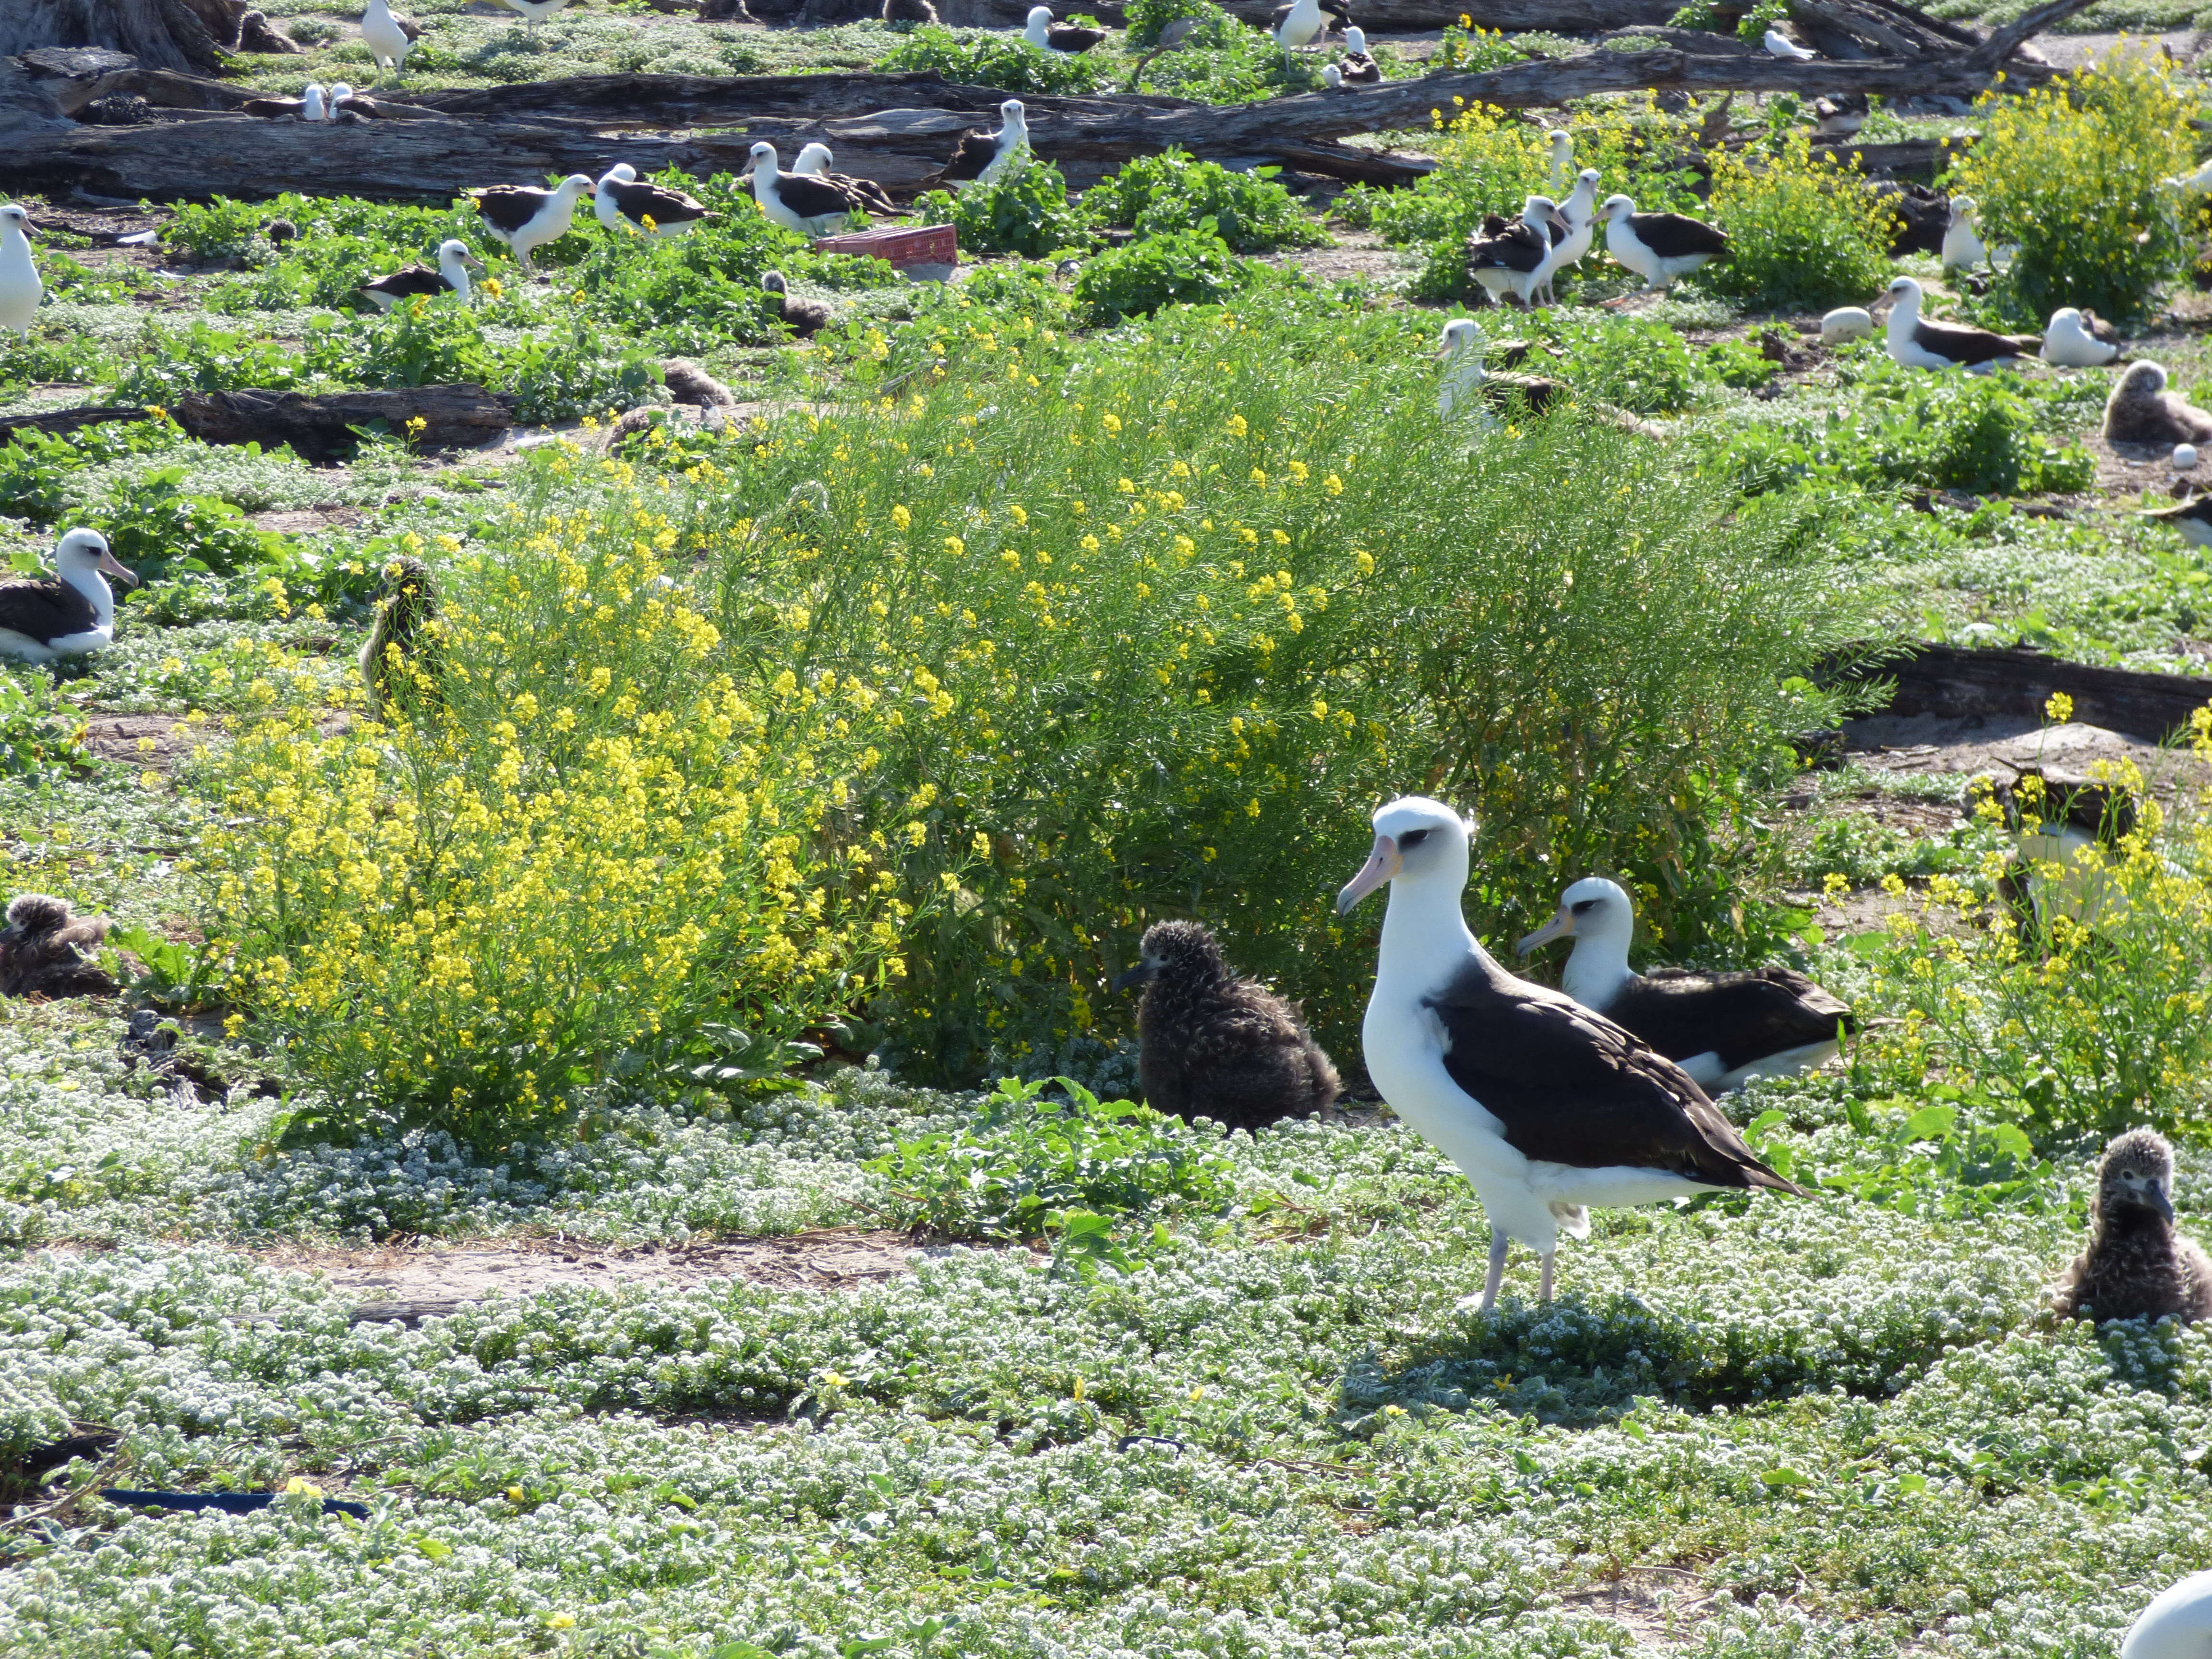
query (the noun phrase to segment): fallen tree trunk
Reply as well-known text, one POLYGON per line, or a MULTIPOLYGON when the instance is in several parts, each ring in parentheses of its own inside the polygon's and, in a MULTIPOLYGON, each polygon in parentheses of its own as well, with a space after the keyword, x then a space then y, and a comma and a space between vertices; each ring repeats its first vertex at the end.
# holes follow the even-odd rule
POLYGON ((1869 671, 1869 677, 1895 680, 1896 692, 1882 713, 1954 717, 1994 715, 2041 718, 2051 695, 2062 692, 2072 698, 2074 719, 2130 735, 2160 740, 2188 725, 2194 713, 2212 701, 2212 679, 2113 669, 2066 662, 2037 652, 2017 649, 1969 649, 1931 644, 1916 647, 1914 655, 1884 661, 1869 671))
POLYGON ((287 445, 305 459, 325 462, 349 453, 360 441, 357 428, 380 422, 395 436, 404 436, 426 448, 469 447, 490 442, 513 424, 513 411, 505 400, 475 384, 456 384, 313 395, 255 389, 186 394, 171 412, 179 425, 192 436, 208 443, 287 445), (423 423, 418 431, 409 428, 417 419, 423 423))
POLYGON ((34 432, 51 436, 63 435, 94 426, 113 422, 143 421, 151 417, 149 410, 142 407, 127 405, 97 405, 76 407, 0 419, 0 444, 13 442, 21 433, 34 432))
POLYGON ((16 0, 0 9, 0 58, 46 46, 105 48, 130 54, 149 66, 217 73, 222 66, 223 49, 236 41, 238 23, 246 9, 242 0, 228 4, 220 0, 16 0))
MULTIPOLYGON (((261 197, 278 191, 439 200, 470 185, 538 182, 550 173, 599 171, 620 160, 648 172, 671 164, 696 173, 742 168, 751 143, 765 137, 789 155, 808 141, 831 144, 843 169, 908 191, 947 157, 963 127, 993 114, 1003 94, 918 75, 754 77, 617 76, 416 96, 407 100, 423 118, 316 128, 230 116, 148 127, 41 131, 33 142, 15 143, 0 129, 0 179, 18 185, 76 185, 119 198, 261 197), (672 120, 729 124, 728 130, 681 137, 608 136, 602 129, 636 122, 664 133, 672 120)), ((1968 52, 1913 60, 1796 61, 1760 54, 1606 51, 1218 108, 1149 97, 1030 99, 1032 146, 1080 185, 1135 156, 1176 147, 1223 162, 1275 162, 1345 178, 1405 183, 1421 166, 1332 142, 1352 133, 1427 129, 1435 112, 1478 102, 1510 108, 1554 107, 1571 99, 1639 90, 1870 93, 1891 98, 1938 94, 1972 96, 1986 88, 2030 26, 2080 10, 2090 0, 2053 0, 1968 52)))

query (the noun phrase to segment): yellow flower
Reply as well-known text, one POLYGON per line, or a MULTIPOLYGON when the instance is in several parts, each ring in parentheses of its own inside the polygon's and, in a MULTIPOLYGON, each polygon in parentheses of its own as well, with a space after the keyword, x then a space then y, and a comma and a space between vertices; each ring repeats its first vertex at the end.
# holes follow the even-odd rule
POLYGON ((948 554, 955 558, 965 556, 965 548, 963 540, 957 536, 948 536, 944 538, 944 547, 948 554))
POLYGON ((901 504, 893 506, 890 514, 891 520, 896 527, 903 532, 910 527, 912 520, 911 513, 906 506, 901 504))
POLYGON ((577 1621, 574 1615, 566 1612, 560 1612, 550 1615, 546 1621, 549 1628, 557 1630, 574 1628, 577 1621))
POLYGON ((2053 693, 2045 702, 2045 710, 2046 716, 2055 723, 2065 723, 2070 720, 2074 708, 2073 701, 2069 695, 2062 691, 2053 693))
POLYGON ((1248 423, 1241 414, 1232 414, 1226 422, 1226 428, 1233 435, 1240 438, 1245 436, 1249 430, 1248 423))

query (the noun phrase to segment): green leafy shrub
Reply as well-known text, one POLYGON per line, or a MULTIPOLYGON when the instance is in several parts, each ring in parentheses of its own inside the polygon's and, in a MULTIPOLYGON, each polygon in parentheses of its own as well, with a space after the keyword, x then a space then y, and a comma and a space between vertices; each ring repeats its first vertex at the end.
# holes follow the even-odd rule
POLYGON ((15 672, 0 668, 0 777, 30 780, 88 769, 93 761, 83 743, 85 720, 79 711, 60 700, 52 677, 43 672, 18 678, 15 672))
POLYGON ((1132 160, 1085 194, 1082 205, 1099 223, 1133 228, 1140 239, 1167 232, 1194 230, 1207 222, 1230 249, 1239 253, 1267 252, 1283 247, 1322 246, 1328 239, 1277 179, 1279 168, 1262 167, 1239 173, 1213 162, 1194 161, 1185 151, 1172 149, 1161 155, 1132 160))
POLYGON ((252 387, 282 390, 298 388, 311 374, 295 346, 252 333, 216 329, 197 317, 185 331, 171 332, 148 323, 142 332, 136 357, 114 387, 118 400, 161 407, 173 404, 185 392, 214 392, 252 387))
POLYGON ((908 1141, 867 1167, 891 1180, 899 1197, 913 1206, 916 1224, 946 1237, 1006 1240, 1041 1238, 1055 1216, 1079 1211, 1123 1222, 1219 1210, 1234 1196, 1233 1170, 1211 1136, 1142 1105, 1126 1101, 1102 1102, 1073 1079, 1058 1078, 1026 1084, 1003 1079, 971 1125, 908 1141), (1048 1087, 1063 1092, 1063 1102, 1045 1098, 1048 1087))
POLYGON ((1134 51, 1155 46, 1161 34, 1169 24, 1185 16, 1203 17, 1219 9, 1206 0, 1133 0, 1124 9, 1127 28, 1127 45, 1134 51))
POLYGON ((1486 29, 1474 25, 1463 13, 1458 21, 1443 29, 1437 50, 1429 61, 1431 68, 1467 72, 1480 72, 1503 68, 1528 58, 1529 52, 1499 29, 1486 29))
MULTIPOLYGON (((1168 0, 1173 9, 1160 14, 1153 33, 1179 15, 1200 20, 1178 48, 1156 55, 1142 70, 1139 85, 1143 89, 1215 104, 1249 101, 1274 95, 1287 84, 1283 55, 1267 34, 1244 23, 1207 0, 1168 0)), ((1297 70, 1301 90, 1315 70, 1297 70)), ((1139 46, 1133 21, 1130 46, 1139 46)))
POLYGON ((1579 392, 1634 413, 1668 413, 1686 409, 1695 398, 1700 380, 1697 362, 1679 334, 1666 325, 1636 318, 1607 316, 1586 311, 1547 313, 1540 325, 1568 352, 1567 374, 1579 392))
POLYGON ((925 224, 952 224, 961 248, 981 254, 1017 253, 1035 258, 1087 244, 1090 235, 1082 213, 1068 201, 1064 180, 1056 166, 1031 157, 1015 164, 995 182, 973 184, 961 192, 933 191, 924 194, 916 204, 925 224))
POLYGON ((2184 202, 2159 181, 2194 166, 2189 118, 2195 109, 2144 56, 2130 53, 2022 95, 1985 94, 1978 105, 1984 135, 1953 169, 1952 189, 1978 200, 1984 239, 1991 245, 2017 244, 2018 252, 1995 290, 2017 316, 2039 326, 2056 307, 2075 305, 2123 321, 2148 314, 2160 285, 2179 276, 2191 251, 2179 216, 2184 202))
POLYGON ((980 317, 964 353, 940 331, 922 343, 952 378, 846 414, 780 423, 772 442, 728 445, 726 498, 748 522, 812 483, 830 486, 832 510, 760 532, 714 532, 725 632, 805 679, 833 664, 888 661, 912 686, 866 799, 908 804, 927 833, 905 854, 906 888, 927 892, 961 859, 957 894, 909 939, 909 975, 871 1011, 896 1063, 941 1078, 1088 1069, 1129 1012, 1095 1000, 1152 919, 1173 913, 1233 921, 1239 966, 1304 997, 1326 1041, 1349 1042, 1371 974, 1371 921, 1340 922, 1321 901, 1358 852, 1372 803, 1416 778, 1482 817, 1486 853, 1470 908, 1480 927, 1507 933, 1550 912, 1562 868, 1628 868, 1650 890, 1643 910, 1668 940, 1732 940, 1739 881, 1763 854, 1746 822, 1751 784, 1826 705, 1799 675, 1839 625, 1826 580, 1796 544, 1788 505, 1752 514, 1659 447, 1597 422, 1540 422, 1474 448, 1438 443, 1431 381, 1413 396, 1398 359, 1406 319, 1340 309, 1276 323, 1268 307, 1179 312, 1082 346, 980 317), (1667 653, 1645 649, 1656 614, 1675 618, 1667 653))
POLYGON ((1869 191, 1855 170, 1840 167, 1826 149, 1815 159, 1805 132, 1790 130, 1771 145, 1739 154, 1716 152, 1710 206, 1729 237, 1729 256, 1698 272, 1699 283, 1751 306, 1817 312, 1848 301, 1863 302, 1880 291, 1888 276, 1890 209, 1869 191))
POLYGON ((954 83, 991 88, 1017 94, 1078 94, 1097 90, 1107 81, 1102 54, 1060 52, 1030 46, 1018 32, 976 31, 959 32, 925 25, 876 62, 875 69, 886 72, 935 70, 954 83))
POLYGON ((1195 231, 1164 233, 1103 252, 1085 263, 1075 280, 1073 295, 1094 324, 1107 325, 1127 317, 1147 315, 1168 304, 1214 304, 1248 286, 1264 268, 1235 255, 1205 221, 1195 231))

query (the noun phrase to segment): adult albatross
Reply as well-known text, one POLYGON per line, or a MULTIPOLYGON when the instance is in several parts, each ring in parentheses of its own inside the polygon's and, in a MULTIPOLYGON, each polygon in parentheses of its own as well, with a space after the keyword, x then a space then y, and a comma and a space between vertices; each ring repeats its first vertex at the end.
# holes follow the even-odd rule
POLYGON ((1638 212, 1633 199, 1623 193, 1608 197, 1597 211, 1605 227, 1607 250, 1618 263, 1644 278, 1645 290, 1669 286, 1674 280, 1728 253, 1728 235, 1718 228, 1685 216, 1668 212, 1638 212))
POLYGON ((527 186, 498 185, 469 191, 488 234, 510 247, 524 273, 535 274, 532 257, 537 248, 568 233, 577 200, 595 190, 595 181, 583 173, 568 174, 553 191, 527 186))
POLYGON ((1838 1051, 1840 1034, 1857 1029, 1852 1010, 1800 973, 1778 966, 1721 974, 1668 968, 1638 975, 1628 963, 1635 915, 1627 892, 1609 879, 1589 877, 1567 887, 1553 920, 1518 942, 1522 957, 1562 936, 1576 941, 1562 977, 1564 990, 1580 1005, 1602 1014, 1680 1066, 1702 1088, 1713 1092, 1735 1088, 1755 1076, 1790 1076, 1823 1063, 1838 1051))
POLYGON ((853 214, 866 212, 866 201, 826 176, 781 173, 775 145, 762 140, 752 144, 745 173, 750 174, 754 198, 771 222, 809 237, 821 236, 844 228, 853 214))
POLYGON ((1512 1238, 1534 1247, 1541 1260, 1540 1297, 1551 1297, 1558 1236, 1588 1237, 1588 1206, 1638 1205, 1715 1190, 1802 1190, 1761 1163, 1689 1075, 1622 1029, 1565 995, 1510 975, 1475 941, 1460 911, 1469 866, 1469 829, 1448 805, 1408 795, 1375 812, 1372 854, 1336 901, 1340 915, 1384 883, 1390 885, 1376 981, 1364 1018, 1362 1042, 1370 1077, 1393 1109, 1469 1177, 1493 1228, 1481 1310, 1493 1308, 1512 1238))
POLYGON ((115 559, 105 538, 94 530, 79 527, 62 536, 55 551, 56 576, 0 581, 0 654, 39 664, 105 649, 112 642, 116 601, 102 572, 135 584, 137 578, 115 559))
POLYGON ((594 212, 600 223, 610 229, 630 228, 665 240, 688 234, 700 222, 712 216, 702 204, 684 191, 639 179, 635 167, 629 162, 618 162, 599 179, 593 191, 594 212))
POLYGON ((1884 297, 1891 306, 1885 336, 1889 356, 1902 367, 1936 370, 1963 367, 1972 372, 1987 372, 2001 362, 2012 361, 2039 347, 2039 337, 2002 335, 1966 325, 1926 319, 1922 315, 1923 289, 1912 277, 1899 276, 1891 282, 1884 297))

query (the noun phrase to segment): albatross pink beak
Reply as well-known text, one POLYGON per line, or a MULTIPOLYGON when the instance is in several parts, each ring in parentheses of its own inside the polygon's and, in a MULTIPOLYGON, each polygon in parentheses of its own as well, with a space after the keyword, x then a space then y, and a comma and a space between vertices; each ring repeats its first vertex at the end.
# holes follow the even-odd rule
POLYGON ((103 573, 120 578, 134 586, 137 585, 138 580, 135 574, 119 563, 110 550, 103 549, 97 568, 103 573))
POLYGON ((1376 835, 1370 857, 1352 880, 1339 893, 1336 906, 1339 915, 1346 914, 1364 897, 1394 878, 1401 870, 1402 861, 1395 844, 1388 835, 1376 835))
POLYGON ((1549 922, 1521 939, 1516 945, 1517 954, 1523 956, 1559 938, 1575 936, 1575 919, 1570 910, 1562 906, 1549 922))

